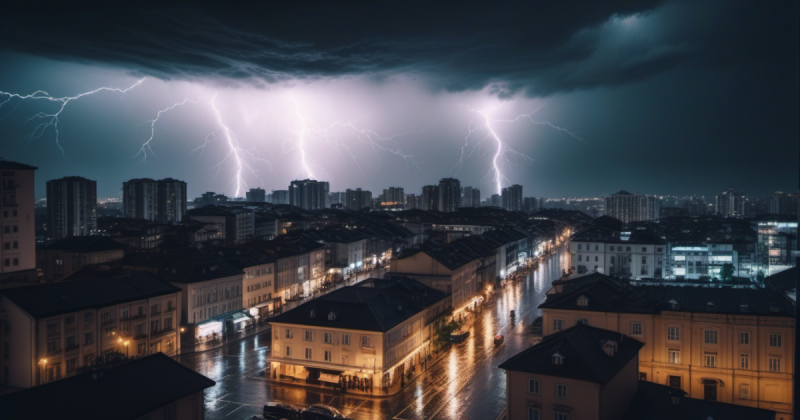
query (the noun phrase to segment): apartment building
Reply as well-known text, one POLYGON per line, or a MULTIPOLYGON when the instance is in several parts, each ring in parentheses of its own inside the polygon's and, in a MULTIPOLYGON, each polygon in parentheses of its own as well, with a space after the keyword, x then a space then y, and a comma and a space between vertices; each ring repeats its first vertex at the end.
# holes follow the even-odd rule
POLYGON ((61 239, 43 246, 37 251, 38 267, 42 269, 45 281, 57 281, 79 270, 88 264, 97 264, 121 260, 125 253, 125 245, 109 237, 101 236, 75 236, 61 239))
POLYGON ((575 234, 569 244, 571 266, 575 275, 583 275, 588 273, 597 272, 620 277, 636 279, 647 278, 661 278, 665 277, 666 256, 668 252, 668 245, 663 241, 645 231, 626 231, 610 233, 593 228, 589 228, 575 234))
POLYGON ((223 259, 227 262, 242 269, 243 273, 242 288, 242 307, 255 319, 268 317, 281 304, 272 297, 275 293, 275 283, 276 259, 259 248, 252 247, 232 247, 211 249, 207 254, 210 259, 223 259))
POLYGON ((556 283, 545 303, 540 305, 543 315, 543 334, 547 336, 577 323, 582 323, 628 335, 645 343, 639 354, 639 378, 685 390, 690 397, 778 411, 778 419, 791 419, 794 372, 793 362, 795 326, 794 305, 784 294, 766 289, 659 286, 632 286, 625 282, 598 273, 556 283))
POLYGON ((332 387, 345 388, 348 392, 384 395, 396 393, 410 380, 422 372, 431 351, 431 339, 435 327, 452 308, 447 294, 410 279, 396 280, 369 279, 355 285, 341 288, 310 301, 271 319, 272 335, 269 375, 274 380, 332 387))
POLYGON ((317 288, 321 286, 325 276, 325 246, 321 243, 301 237, 289 237, 283 236, 271 241, 257 241, 253 245, 275 258, 275 270, 273 298, 285 302, 294 299, 299 296, 308 296, 317 288))
POLYGON ((37 168, 29 165, 0 159, 0 288, 30 284, 36 280, 35 239, 34 193, 34 172, 37 168))
POLYGON ((73 281, 5 289, 0 298, 0 315, 7 326, 0 362, 3 372, 3 381, 6 385, 22 388, 38 385, 73 375, 81 368, 90 367, 115 353, 136 357, 162 352, 169 355, 179 354, 177 326, 180 302, 179 297, 180 289, 147 273, 136 273, 129 276, 73 281))
POLYGON ((480 259, 485 255, 473 253, 458 253, 451 247, 446 247, 430 243, 426 243, 419 247, 406 250, 391 261, 389 276, 406 276, 412 278, 429 287, 446 293, 451 296, 452 306, 457 309, 470 304, 479 291, 477 276, 477 271, 481 263, 480 259))

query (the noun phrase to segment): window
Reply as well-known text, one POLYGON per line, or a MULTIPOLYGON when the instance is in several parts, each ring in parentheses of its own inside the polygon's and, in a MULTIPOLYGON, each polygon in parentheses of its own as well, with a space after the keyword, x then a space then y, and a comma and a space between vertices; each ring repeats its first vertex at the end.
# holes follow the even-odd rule
POLYGON ((628 252, 632 251, 631 250, 631 247, 626 247, 625 251, 628 252))
POLYGON ((71 336, 66 337, 65 341, 65 345, 66 349, 70 349, 77 346, 76 339, 77 338, 73 335, 71 336))
POLYGON ((566 399, 567 397, 567 385, 563 384, 556 384, 556 398, 562 399, 566 399))
POLYGON ((579 318, 575 320, 575 324, 583 324, 587 325, 589 324, 588 319, 584 318, 579 318))
POLYGON ((750 369, 749 366, 749 354, 745 353, 741 353, 743 354, 740 354, 740 368, 743 369, 750 369))
POLYGON ((597 256, 595 256, 595 262, 598 262, 599 261, 599 257, 597 256))
POLYGON ((305 348, 305 359, 311 360, 312 358, 312 349, 310 348, 305 348))
POLYGON ((564 324, 564 320, 562 319, 554 319, 553 322, 553 330, 555 331, 559 331, 563 330, 564 324))
POLYGON ((642 250, 642 252, 647 252, 647 247, 643 247, 642 250))
POLYGON ((341 340, 343 345, 350 345, 350 335, 348 334, 342 334, 341 340))
POLYGON ((672 364, 680 364, 680 351, 676 349, 671 349, 669 350, 668 351, 668 362, 672 364))
POLYGON ((533 394, 539 394, 539 382, 537 379, 533 379, 529 378, 528 381, 528 393, 533 394))
POLYGON ((555 420, 569 420, 569 414, 567 413, 556 412, 555 415, 555 420))
POLYGON ((332 334, 330 333, 324 333, 323 336, 323 342, 326 344, 331 344, 332 342, 332 334))
POLYGON ((740 344, 745 345, 749 345, 750 343, 750 332, 748 331, 740 331, 739 335, 740 339, 740 344))
POLYGON ((717 367, 716 361, 717 359, 717 355, 716 353, 712 353, 706 352, 704 355, 704 366, 707 367, 713 367, 711 368, 717 367))
POLYGON ((293 330, 288 328, 285 331, 285 338, 288 339, 293 339, 293 330))
POLYGON ((769 337, 769 343, 770 347, 781 347, 782 345, 782 335, 779 333, 771 333, 769 337))
POLYGON ((540 410, 537 408, 532 407, 528 407, 527 410, 527 420, 541 420, 540 414, 540 410))
POLYGON ((73 316, 67 316, 69 317, 65 317, 64 322, 65 322, 65 326, 68 326, 74 324, 75 320, 75 317, 73 316))
POLYGON ((718 331, 714 330, 705 330, 704 335, 705 344, 718 344, 718 331))
POLYGON ((329 350, 325 350, 324 353, 324 361, 327 362, 331 362, 332 360, 332 352, 329 350))
POLYGON ((93 314, 92 312, 88 312, 84 314, 84 322, 88 324, 93 322, 93 314))
POLYGON ((68 374, 71 373, 75 372, 77 368, 77 358, 73 358, 66 361, 66 370, 68 374))
POLYGON ((610 246, 610 251, 615 251, 615 246, 610 246))
POLYGON ((776 357, 770 357, 769 360, 769 371, 772 372, 781 372, 781 359, 776 357))
POLYGON ((680 327, 668 327, 668 338, 666 338, 670 341, 679 341, 680 339, 680 327))
POLYGON ((86 333, 85 336, 84 345, 92 345, 94 341, 94 338, 93 333, 89 332, 91 333, 86 333))
POLYGON ((286 357, 290 357, 292 356, 291 347, 287 346, 285 349, 285 355, 286 357))
POLYGON ((739 398, 744 399, 749 399, 750 397, 750 391, 749 384, 740 384, 739 397, 739 398))
POLYGON ((582 260, 582 255, 578 255, 578 261, 581 262, 582 260))
POLYGON ((582 244, 578 244, 577 247, 578 247, 577 250, 580 251, 582 250, 582 244))
POLYGON ((362 336, 361 339, 361 346, 364 347, 371 347, 370 342, 370 337, 368 336, 362 336))
POLYGON ((48 354, 50 354, 58 352, 59 350, 58 340, 51 340, 47 341, 47 350, 48 354))
POLYGON ((588 298, 585 296, 581 295, 577 300, 577 305, 580 306, 588 306, 588 298))
POLYGON ((631 324, 631 335, 641 336, 642 334, 642 322, 640 321, 632 321, 631 324))
POLYGON ((307 330, 305 330, 304 333, 304 341, 311 342, 313 342, 313 331, 307 330))

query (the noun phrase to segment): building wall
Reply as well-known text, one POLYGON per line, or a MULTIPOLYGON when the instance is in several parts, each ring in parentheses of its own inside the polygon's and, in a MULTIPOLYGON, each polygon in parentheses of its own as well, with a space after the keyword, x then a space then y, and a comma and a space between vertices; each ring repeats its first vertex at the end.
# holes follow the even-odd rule
POLYGON ((40 267, 44 272, 45 280, 50 281, 57 281, 82 268, 88 264, 96 264, 119 260, 124 257, 124 250, 115 250, 95 252, 70 252, 59 250, 41 250, 41 256, 40 267))
POLYGON ((183 288, 182 292, 188 295, 187 319, 182 319, 182 324, 197 324, 216 316, 232 311, 242 309, 242 286, 243 282, 242 275, 236 275, 194 283, 172 283, 174 286, 183 288))
POLYGON ((534 374, 525 372, 506 371, 507 420, 528 420, 527 413, 528 407, 538 408, 540 412, 540 418, 544 420, 555 419, 555 406, 563 407, 563 412, 568 413, 570 419, 591 420, 599 419, 600 395, 601 385, 589 382, 566 378, 534 374), (567 385, 567 399, 556 398, 556 384, 562 384, 567 385), (539 381, 539 394, 528 393, 528 379, 535 379, 539 381))
POLYGON ((0 213, 0 242, 4 246, 0 246, 0 273, 11 273, 26 270, 36 269, 35 251, 34 184, 34 170, 3 170, 0 176, 0 188, 2 188, 2 213, 0 213), (10 243, 10 250, 5 250, 5 243, 10 243), (16 241, 17 247, 12 247, 16 241))
POLYGON ((667 244, 651 244, 616 242, 612 243, 573 241, 569 245, 570 249, 571 265, 576 276, 597 271, 609 275, 615 275, 634 279, 649 278, 661 278, 666 276, 666 256, 667 244))
POLYGON ((638 391, 638 376, 639 364, 638 354, 622 368, 611 381, 601 387, 600 394, 600 414, 599 418, 603 420, 615 420, 623 417, 638 391))
POLYGON ((95 358, 115 352, 135 357, 153 354, 160 351, 168 355, 175 355, 180 352, 177 332, 179 307, 177 293, 115 305, 98 309, 80 311, 36 320, 4 297, 2 303, 9 326, 5 341, 9 343, 8 357, 5 361, 10 370, 7 385, 18 387, 28 387, 73 375, 76 369, 92 364, 95 358))
POLYGON ((645 343, 639 354, 639 371, 646 375, 647 380, 668 385, 670 376, 681 377, 681 388, 693 398, 704 398, 703 378, 721 382, 717 389, 717 401, 769 409, 777 411, 787 419, 792 407, 791 398, 794 368, 793 364, 795 324, 793 318, 746 315, 735 315, 665 311, 660 314, 638 314, 564 310, 543 308, 543 332, 545 336, 554 333, 554 319, 561 319, 565 328, 574 325, 577 319, 586 319, 589 325, 623 333, 645 343), (705 344, 705 330, 717 331, 718 344, 705 344), (769 358, 780 358, 781 372, 769 372, 769 358), (706 353, 716 353, 716 367, 704 367, 706 353), (668 340, 668 327, 679 327, 679 340, 668 340), (750 398, 740 398, 740 385, 745 383, 750 385, 750 398), (771 347, 769 335, 781 334, 781 347, 771 347), (750 344, 739 344, 739 332, 750 332, 750 344), (642 322, 642 335, 632 335, 632 322, 642 322), (741 369, 741 354, 749 354, 749 369, 741 369), (679 363, 671 363, 669 350, 678 350, 679 363))
POLYGON ((243 277, 242 296, 242 307, 247 308, 251 308, 264 302, 271 301, 275 292, 275 263, 270 263, 244 268, 245 273, 243 277))

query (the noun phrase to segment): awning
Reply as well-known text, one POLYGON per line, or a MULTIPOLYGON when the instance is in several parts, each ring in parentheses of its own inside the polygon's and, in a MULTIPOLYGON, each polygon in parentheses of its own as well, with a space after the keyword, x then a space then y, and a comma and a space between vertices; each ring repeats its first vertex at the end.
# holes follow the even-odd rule
POLYGON ((322 381, 333 383, 339 383, 341 378, 337 375, 330 374, 326 373, 320 373, 319 380, 322 381))

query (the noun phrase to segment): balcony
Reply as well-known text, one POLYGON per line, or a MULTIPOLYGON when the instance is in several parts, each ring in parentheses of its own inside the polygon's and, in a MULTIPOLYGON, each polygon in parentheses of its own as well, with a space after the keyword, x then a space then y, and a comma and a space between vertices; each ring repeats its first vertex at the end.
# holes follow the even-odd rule
POLYGON ((376 349, 373 347, 366 347, 362 346, 361 349, 362 354, 376 354, 376 349))

